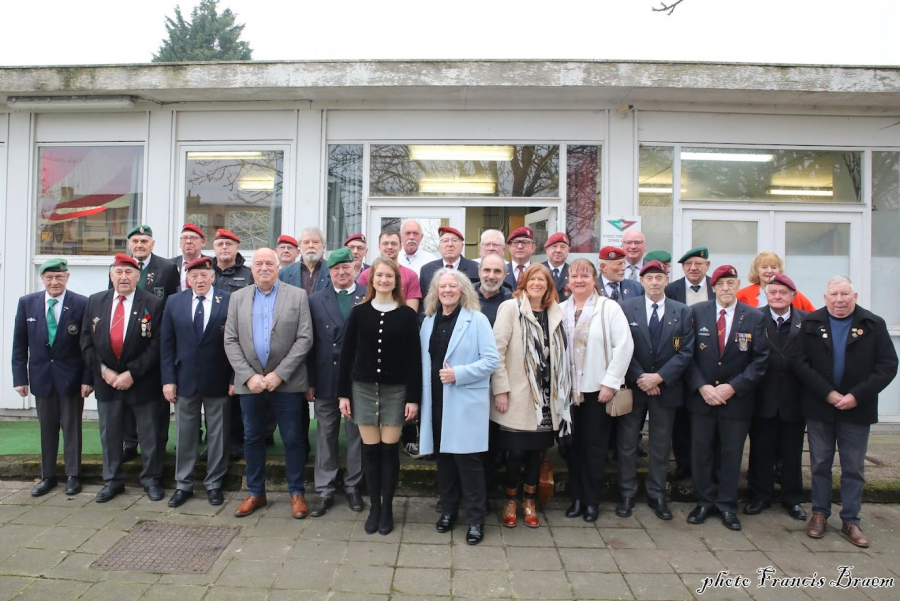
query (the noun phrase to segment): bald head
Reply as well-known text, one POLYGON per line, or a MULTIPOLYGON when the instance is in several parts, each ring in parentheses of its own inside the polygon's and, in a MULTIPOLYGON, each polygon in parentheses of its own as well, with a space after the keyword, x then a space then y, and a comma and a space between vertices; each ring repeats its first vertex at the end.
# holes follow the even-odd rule
POLYGON ((267 292, 273 288, 277 279, 278 267, 278 262, 276 254, 273 249, 264 247, 259 249, 254 252, 251 263, 251 270, 255 283, 260 290, 267 292))

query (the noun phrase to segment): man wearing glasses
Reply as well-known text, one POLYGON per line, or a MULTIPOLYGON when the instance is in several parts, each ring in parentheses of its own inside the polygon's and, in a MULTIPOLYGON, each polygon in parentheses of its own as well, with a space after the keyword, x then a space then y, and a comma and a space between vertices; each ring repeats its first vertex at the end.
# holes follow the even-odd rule
POLYGON ((518 283, 524 273, 525 269, 530 265, 532 256, 536 247, 533 230, 526 226, 518 228, 511 233, 507 240, 511 258, 511 262, 507 266, 507 274, 505 280, 505 284, 513 290, 518 289, 518 283))
POLYGON ((501 231, 494 229, 488 229, 483 232, 481 236, 479 250, 479 258, 474 261, 480 263, 485 256, 491 254, 495 254, 503 258, 505 246, 505 240, 504 235, 501 231))
MULTIPOLYGON (((420 285, 423 296, 427 294, 434 273, 441 268, 457 269, 462 272, 474 283, 479 282, 478 265, 475 261, 463 257, 464 236, 459 230, 448 226, 440 226, 438 230, 440 259, 428 263, 421 268, 420 285)), ((422 311, 423 307, 420 307, 420 316, 423 315, 422 311)))
POLYGON ((188 290, 186 265, 202 256, 202 250, 205 245, 207 240, 203 231, 200 227, 192 223, 185 223, 182 229, 179 240, 179 245, 181 250, 181 254, 170 259, 175 264, 180 276, 179 286, 178 291, 188 290))
POLYGON ((625 252, 626 266, 625 278, 632 281, 640 281, 640 271, 645 263, 643 259, 646 248, 645 238, 641 232, 637 230, 630 230, 623 235, 622 247, 625 252))

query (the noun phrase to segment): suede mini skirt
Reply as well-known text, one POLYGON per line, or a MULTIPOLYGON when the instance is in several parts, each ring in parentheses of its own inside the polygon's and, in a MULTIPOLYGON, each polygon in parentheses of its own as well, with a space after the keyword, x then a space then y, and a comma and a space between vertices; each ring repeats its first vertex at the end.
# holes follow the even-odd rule
POLYGON ((407 386, 403 384, 386 384, 359 382, 354 381, 352 385, 352 397, 351 401, 352 419, 357 425, 378 426, 402 426, 406 423, 405 416, 405 409, 407 402, 407 386))

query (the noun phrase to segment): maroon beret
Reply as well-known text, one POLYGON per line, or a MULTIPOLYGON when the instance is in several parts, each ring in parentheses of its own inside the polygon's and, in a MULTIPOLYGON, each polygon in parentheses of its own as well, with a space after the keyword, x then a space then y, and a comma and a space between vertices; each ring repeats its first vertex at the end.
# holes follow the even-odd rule
POLYGON ((132 257, 121 253, 117 253, 114 259, 113 266, 124 266, 131 267, 139 271, 141 271, 137 261, 132 257))
POLYGON ((190 231, 195 233, 199 235, 200 237, 205 239, 206 237, 202 229, 198 226, 192 223, 185 223, 181 231, 182 233, 186 231, 190 231))
POLYGON ((794 292, 798 291, 794 283, 791 278, 784 274, 778 273, 770 280, 769 284, 779 284, 787 287, 794 292))
POLYGON ((213 261, 211 257, 201 256, 187 264, 185 267, 185 271, 189 271, 193 269, 213 269, 213 261))
POLYGON ((279 245, 283 243, 289 244, 299 248, 299 242, 294 238, 290 236, 282 234, 278 237, 277 244, 279 245))
POLYGON ((523 226, 516 229, 511 233, 507 239, 507 244, 511 243, 512 240, 519 238, 528 238, 534 241, 534 233, 532 229, 526 226, 523 226))
POLYGON ((239 244, 241 241, 239 237, 230 231, 223 229, 217 229, 215 240, 222 239, 229 239, 239 244))
POLYGON ((448 226, 439 226, 438 231, 439 237, 446 233, 448 233, 458 237, 459 238, 464 241, 464 237, 462 233, 458 230, 452 227, 448 226))
POLYGON ((351 241, 360 241, 365 244, 367 244, 366 237, 361 233, 354 233, 349 236, 344 240, 343 244, 344 246, 348 245, 351 241))
POLYGON ((661 273, 665 274, 667 273, 663 264, 660 261, 654 260, 649 262, 645 263, 640 271, 639 275, 642 276, 649 273, 661 273))
POLYGON ((566 245, 570 245, 570 240, 567 234, 563 232, 557 232, 550 236, 545 243, 544 246, 545 249, 557 243, 565 243, 566 245))
POLYGON ((624 250, 618 247, 611 246, 607 246, 600 249, 599 256, 600 260, 616 260, 625 258, 625 254, 624 250))
POLYGON ((710 279, 710 284, 714 286, 718 280, 724 277, 738 277, 737 271, 733 266, 729 265, 722 265, 716 269, 710 279))

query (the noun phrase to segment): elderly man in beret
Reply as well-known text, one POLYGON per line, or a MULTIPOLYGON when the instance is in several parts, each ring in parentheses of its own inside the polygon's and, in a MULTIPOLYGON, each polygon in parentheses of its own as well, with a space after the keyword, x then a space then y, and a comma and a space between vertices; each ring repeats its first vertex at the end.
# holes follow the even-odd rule
POLYGON ((724 265, 714 271, 711 281, 717 299, 691 306, 695 331, 695 346, 692 365, 687 374, 687 383, 690 393, 687 402, 691 417, 692 439, 692 475, 697 506, 689 515, 687 521, 692 524, 703 524, 711 513, 718 512, 724 526, 731 530, 741 530, 741 524, 737 516, 737 495, 744 445, 755 408, 755 390, 765 371, 769 353, 763 316, 759 311, 737 301, 736 295, 741 282, 733 265, 724 265), (721 442, 718 492, 714 484, 714 458, 716 433, 721 442))
POLYGON ((279 262, 279 268, 283 269, 295 264, 300 254, 300 243, 293 237, 282 233, 278 238, 276 246, 276 250, 279 262))
POLYGON ((568 235, 563 232, 557 232, 548 237, 544 245, 544 249, 547 255, 547 259, 544 263, 550 271, 559 297, 559 302, 563 302, 572 294, 568 286, 568 267, 567 260, 570 250, 570 240, 568 235))
POLYGON ((45 290, 20 297, 15 318, 12 359, 13 385, 17 393, 24 398, 31 392, 35 397, 41 444, 41 478, 31 491, 32 496, 42 496, 58 485, 57 468, 60 429, 63 433, 66 482, 65 493, 71 496, 81 491, 80 473, 82 444, 82 418, 84 399, 93 391, 93 375, 86 367, 80 349, 80 334, 87 298, 66 289, 69 275, 66 259, 54 258, 45 261, 38 270, 45 290))
POLYGON ((168 427, 168 419, 163 423, 158 406, 164 402, 161 391, 159 329, 163 315, 163 299, 137 286, 142 272, 136 259, 123 254, 117 254, 109 271, 115 289, 94 294, 88 300, 81 328, 81 349, 87 367, 92 370, 99 417, 101 443, 103 451, 103 478, 106 485, 95 495, 98 503, 108 502, 124 490, 125 474, 123 467, 123 435, 126 411, 134 413, 143 464, 140 481, 152 501, 162 500, 164 493, 161 483, 163 453, 157 447, 161 439, 159 430, 168 427))
POLYGON ((214 289, 215 274, 212 257, 199 257, 185 267, 190 288, 169 299, 161 326, 161 370, 164 399, 175 406, 177 430, 176 471, 176 490, 167 505, 177 508, 193 495, 194 470, 197 454, 202 409, 206 416, 207 430, 207 474, 204 480, 209 503, 214 506, 223 504, 222 484, 228 467, 230 410, 228 397, 231 393, 232 373, 224 348, 224 329, 230 296, 228 292, 214 289))
MULTIPOLYGON (((441 258, 426 264, 420 270, 420 287, 421 291, 427 291, 433 277, 437 270, 443 268, 456 269, 462 272, 474 283, 479 282, 478 264, 473 261, 462 256, 464 245, 464 235, 458 230, 449 226, 442 226, 438 228, 439 240, 439 250, 441 258)), ((420 316, 424 316, 423 312, 420 306, 420 316)))
POLYGON ((860 527, 861 496, 865 482, 864 465, 871 424, 878 422, 878 396, 897 375, 898 358, 884 319, 857 305, 857 294, 851 281, 842 275, 829 279, 824 297, 826 307, 809 313, 803 321, 792 354, 792 363, 802 384, 802 413, 806 419, 812 478, 812 515, 806 530, 808 537, 821 538, 826 534, 826 522, 831 513, 832 470, 836 445, 839 453, 840 466, 841 532, 853 545, 868 548, 870 540, 860 527))
POLYGON ((600 277, 598 281, 598 286, 602 295, 620 302, 643 295, 644 291, 640 282, 625 279, 625 251, 618 247, 606 246, 601 249, 599 255, 599 265, 600 277))
POLYGON ((795 284, 786 274, 777 273, 765 286, 767 306, 762 307, 769 351, 767 368, 757 390, 757 401, 749 432, 750 448, 748 475, 750 499, 742 511, 748 515, 757 515, 770 506, 773 500, 775 481, 774 468, 777 457, 782 457, 781 503, 795 520, 805 520, 807 516, 801 504, 803 500, 803 486, 801 464, 805 426, 800 407, 801 385, 791 366, 791 347, 808 312, 791 307, 797 290, 795 284))
POLYGON ((231 231, 223 229, 217 229, 213 244, 216 260, 214 267, 216 274, 215 285, 217 289, 232 293, 254 283, 249 265, 245 265, 245 259, 239 251, 241 239, 231 231))
POLYGON ((360 233, 353 233, 344 240, 343 245, 351 251, 354 260, 353 263, 356 278, 365 269, 369 268, 369 265, 364 262, 365 257, 368 249, 367 244, 367 240, 364 234, 360 233))
POLYGON ((670 273, 672 257, 669 252, 662 250, 657 250, 647 253, 644 257, 644 262, 648 263, 651 261, 658 261, 664 267, 666 274, 670 273))
MULTIPOLYGON (((353 255, 346 247, 331 252, 328 262, 332 286, 313 294, 309 299, 310 313, 313 324, 313 347, 311 359, 307 361, 310 384, 305 396, 308 402, 313 402, 317 424, 315 464, 315 486, 319 497, 310 510, 311 517, 324 516, 333 504, 338 481, 338 445, 341 417, 337 396, 338 364, 343 343, 345 324, 352 308, 362 302, 367 290, 366 286, 354 283, 353 255)), ((343 476, 343 487, 351 510, 358 512, 363 510, 364 504, 358 488, 362 478, 362 445, 358 425, 347 419, 344 426, 347 442, 347 467, 343 476)))
POLYGON ((181 254, 170 259, 175 265, 180 275, 179 290, 183 291, 188 290, 189 286, 186 280, 187 276, 186 266, 193 261, 202 256, 202 250, 207 241, 206 236, 202 229, 194 223, 185 223, 182 228, 179 238, 179 246, 181 250, 181 254))
POLYGON ((507 274, 505 280, 505 284, 513 290, 516 290, 525 270, 530 265, 533 254, 536 249, 535 236, 533 230, 525 225, 512 231, 506 241, 510 254, 511 260, 507 267, 507 274))

